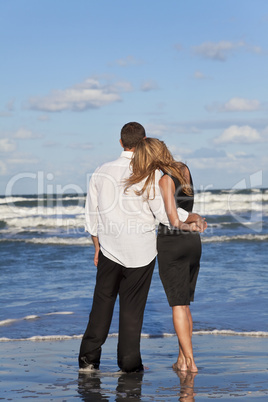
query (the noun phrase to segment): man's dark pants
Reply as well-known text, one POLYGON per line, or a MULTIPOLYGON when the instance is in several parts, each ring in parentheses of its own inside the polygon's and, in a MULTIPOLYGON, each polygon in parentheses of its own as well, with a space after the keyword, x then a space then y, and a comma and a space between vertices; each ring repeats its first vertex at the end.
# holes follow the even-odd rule
POLYGON ((118 360, 118 365, 121 370, 127 372, 143 370, 143 367, 140 352, 140 338, 144 312, 155 263, 155 259, 146 266, 138 268, 126 268, 119 264, 114 262, 107 258, 100 251, 97 271, 96 282, 91 313, 90 313, 88 325, 83 337, 80 348, 79 361, 81 367, 81 357, 85 357, 88 363, 98 367, 101 355, 101 347, 107 338, 112 318, 114 306, 118 293, 119 295, 119 332, 117 356, 118 360))

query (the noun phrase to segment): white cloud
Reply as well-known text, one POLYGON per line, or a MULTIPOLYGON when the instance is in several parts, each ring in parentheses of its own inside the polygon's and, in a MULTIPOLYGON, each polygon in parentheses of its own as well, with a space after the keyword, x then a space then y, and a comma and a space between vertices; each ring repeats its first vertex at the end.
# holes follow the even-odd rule
POLYGON ((168 126, 164 124, 149 124, 146 126, 146 130, 147 136, 154 137, 162 138, 161 137, 161 136, 168 132, 168 126))
POLYGON ((39 163, 39 160, 35 158, 25 157, 12 157, 14 158, 9 158, 7 161, 9 164, 18 165, 36 164, 39 163))
POLYGON ((182 52, 183 46, 179 43, 178 43, 174 45, 175 49, 180 52, 181 50, 182 52))
POLYGON ((158 87, 157 83, 153 81, 146 81, 144 82, 143 82, 141 86, 141 90, 145 92, 149 92, 149 91, 157 89, 158 87))
POLYGON ((216 150, 212 148, 208 148, 202 147, 204 148, 200 148, 191 153, 190 157, 193 158, 219 158, 226 157, 226 155, 225 151, 221 150, 216 150))
POLYGON ((8 101, 5 106, 5 110, 1 112, 0 111, 0 116, 2 117, 6 117, 11 116, 13 111, 14 111, 14 107, 15 99, 12 99, 8 101))
POLYGON ((178 122, 174 122, 172 123, 149 123, 146 127, 147 136, 149 136, 161 138, 165 141, 169 142, 172 137, 174 136, 181 135, 185 135, 191 133, 198 133, 201 131, 189 121, 189 124, 187 124, 178 122))
POLYGON ((13 152, 16 148, 16 143, 14 141, 7 138, 4 138, 0 139, 0 152, 9 153, 9 152, 13 152))
POLYGON ((0 160, 0 175, 5 175, 7 171, 6 164, 4 162, 0 160))
POLYGON ((227 153, 228 157, 232 157, 236 159, 243 158, 241 159, 249 158, 253 158, 256 156, 252 154, 246 154, 248 153, 241 151, 236 152, 233 156, 233 154, 227 153))
POLYGON ((114 84, 112 89, 115 91, 122 92, 129 92, 133 90, 132 85, 128 82, 127 82, 120 81, 115 84, 114 84))
POLYGON ((71 143, 73 144, 69 144, 68 147, 72 149, 87 150, 94 148, 92 147, 94 146, 90 143, 71 143))
POLYGON ((212 169, 215 171, 217 170, 222 171, 222 170, 231 174, 248 172, 252 171, 252 169, 256 168, 256 164, 255 157, 252 155, 243 154, 238 152, 233 154, 229 153, 224 157, 218 157, 217 154, 214 158, 210 157, 193 158, 189 158, 189 164, 193 169, 202 170, 212 169))
POLYGON ((216 144, 231 143, 252 143, 259 142, 261 141, 261 137, 257 130, 249 126, 241 126, 233 125, 228 128, 218 137, 214 139, 214 143, 216 144))
POLYGON ((206 107, 207 111, 229 112, 234 112, 238 111, 241 112, 245 111, 247 112, 260 110, 261 106, 261 102, 255 99, 249 99, 237 97, 235 97, 230 99, 230 100, 223 104, 217 103, 215 103, 206 107))
POLYGON ((45 146, 43 147, 54 148, 52 147, 57 147, 61 145, 59 142, 50 141, 46 141, 43 145, 45 146))
POLYGON ((244 47, 247 45, 242 41, 238 42, 223 41, 221 41, 216 43, 214 42, 205 42, 202 44, 198 46, 194 47, 194 51, 196 54, 208 59, 216 60, 221 61, 225 61, 229 55, 231 55, 234 51, 244 47))
POLYGON ((195 71, 194 76, 195 79, 197 79, 201 80, 206 78, 206 77, 203 73, 199 71, 195 71))
POLYGON ((189 155, 191 154, 191 150, 186 148, 178 147, 179 146, 170 145, 172 146, 168 146, 168 148, 172 154, 175 160, 180 161, 181 161, 187 164, 188 158, 189 160, 189 155))
POLYGON ((104 84, 94 78, 89 78, 83 82, 64 90, 53 90, 48 96, 31 98, 28 103, 28 108, 35 110, 50 112, 58 112, 66 110, 81 111, 98 108, 111 103, 121 101, 120 92, 131 91, 131 85, 126 82, 120 82, 113 84, 104 84))
POLYGON ((49 116, 47 115, 40 115, 38 118, 39 121, 48 121, 49 120, 49 116))
POLYGON ((224 105, 224 110, 229 111, 252 111, 259 110, 260 108, 260 103, 257 99, 253 100, 243 98, 239 98, 237 97, 231 99, 226 103, 224 105))
POLYGON ((39 138, 41 137, 35 134, 32 131, 22 128, 18 130, 17 131, 14 135, 14 138, 21 139, 34 139, 39 138))
POLYGON ((262 53, 262 48, 259 46, 252 45, 246 44, 246 50, 248 50, 250 52, 258 54, 262 53))
POLYGON ((142 62, 136 59, 132 56, 127 56, 127 57, 116 60, 116 64, 118 64, 120 66, 125 67, 131 65, 138 65, 142 63, 142 62))
POLYGON ((14 98, 12 99, 11 100, 7 102, 6 107, 9 112, 10 110, 10 112, 14 110, 14 106, 15 100, 14 98))
POLYGON ((0 112, 0 117, 8 117, 12 115, 12 113, 11 112, 3 111, 4 112, 0 112))
POLYGON ((268 126, 267 126, 263 129, 262 133, 264 137, 268 139, 268 126))

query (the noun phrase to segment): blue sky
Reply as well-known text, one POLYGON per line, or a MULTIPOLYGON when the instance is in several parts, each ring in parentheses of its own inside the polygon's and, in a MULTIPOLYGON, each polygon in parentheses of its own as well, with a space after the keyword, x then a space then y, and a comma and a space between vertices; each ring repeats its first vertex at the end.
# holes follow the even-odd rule
POLYGON ((267 98, 268 78, 268 2, 264 0, 216 0, 166 0, 105 0, 8 0, 0 0, 1 57, 0 126, 0 194, 14 194, 48 192, 86 191, 88 176, 100 163, 117 158, 121 151, 119 140, 121 126, 130 121, 137 121, 144 125, 147 135, 163 139, 176 158, 188 163, 197 189, 231 188, 244 185, 248 187, 268 187, 268 161, 267 150, 268 128, 267 98))

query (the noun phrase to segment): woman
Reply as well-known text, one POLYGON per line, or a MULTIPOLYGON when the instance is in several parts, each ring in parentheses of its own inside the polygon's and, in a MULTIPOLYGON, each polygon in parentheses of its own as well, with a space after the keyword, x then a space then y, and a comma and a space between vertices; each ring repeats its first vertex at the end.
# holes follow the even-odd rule
MULTIPOLYGON (((192 339, 193 321, 189 306, 193 300, 198 273, 201 254, 201 244, 199 232, 204 231, 207 225, 202 218, 196 223, 180 223, 177 213, 177 208, 181 207, 191 213, 193 208, 194 196, 192 179, 188 168, 185 164, 175 161, 163 141, 152 138, 146 138, 137 145, 131 162, 133 173, 126 182, 126 189, 132 185, 143 181, 144 185, 136 194, 143 194, 148 197, 149 191, 154 181, 155 170, 160 169, 163 173, 159 185, 171 227, 159 224, 157 239, 159 274, 169 303, 172 308, 174 326, 179 342, 179 353, 177 362, 172 365, 175 370, 199 372, 193 358, 192 339)), ((193 217, 196 214, 189 214, 193 217)))

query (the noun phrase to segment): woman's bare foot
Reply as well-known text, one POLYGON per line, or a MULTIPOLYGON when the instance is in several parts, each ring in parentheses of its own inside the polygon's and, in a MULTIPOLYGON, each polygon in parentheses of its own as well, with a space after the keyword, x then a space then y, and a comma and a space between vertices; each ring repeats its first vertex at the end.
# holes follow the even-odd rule
POLYGON ((172 365, 172 368, 176 371, 186 371, 194 373, 198 373, 198 369, 194 362, 193 362, 191 358, 187 358, 187 360, 184 360, 178 359, 178 361, 172 365))
POLYGON ((193 359, 189 358, 185 359, 187 360, 187 370, 193 373, 197 373, 198 371, 198 369, 193 359))
POLYGON ((172 367, 175 371, 187 371, 187 367, 186 360, 183 358, 179 357, 176 363, 173 364, 172 367))

